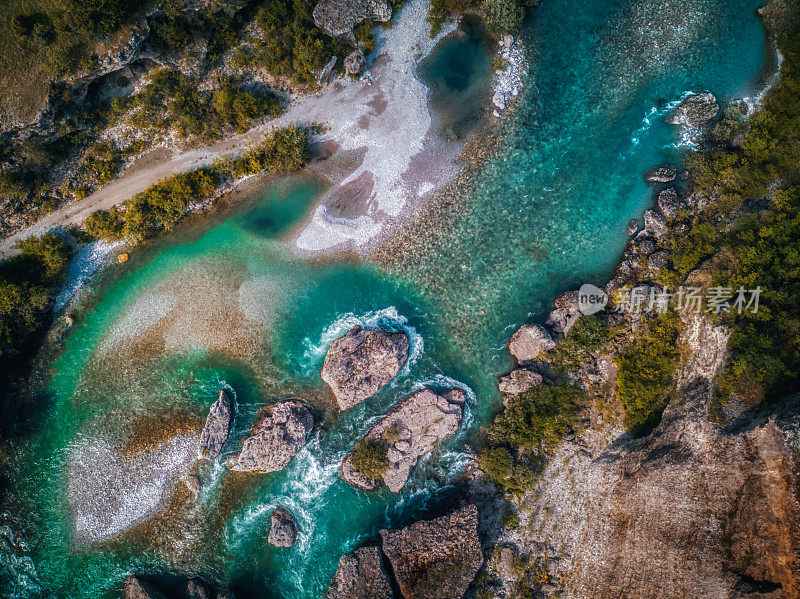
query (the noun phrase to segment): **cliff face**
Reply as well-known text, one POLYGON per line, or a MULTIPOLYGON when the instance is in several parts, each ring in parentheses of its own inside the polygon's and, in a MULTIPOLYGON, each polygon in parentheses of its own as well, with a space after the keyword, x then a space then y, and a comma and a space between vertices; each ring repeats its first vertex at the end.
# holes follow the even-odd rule
MULTIPOLYGON (((800 597, 800 518, 798 474, 800 451, 800 403, 792 398, 743 426, 719 426, 710 417, 713 378, 725 354, 728 332, 697 317, 687 325, 680 345, 686 350, 677 391, 654 432, 645 439, 635 440, 613 425, 599 426, 561 447, 547 467, 537 489, 518 502, 520 526, 500 539, 500 546, 543 564, 548 573, 544 590, 562 588, 568 597, 800 597)), ((502 559, 495 559, 488 578, 496 577, 499 588, 510 589, 516 576, 502 567, 502 559)))

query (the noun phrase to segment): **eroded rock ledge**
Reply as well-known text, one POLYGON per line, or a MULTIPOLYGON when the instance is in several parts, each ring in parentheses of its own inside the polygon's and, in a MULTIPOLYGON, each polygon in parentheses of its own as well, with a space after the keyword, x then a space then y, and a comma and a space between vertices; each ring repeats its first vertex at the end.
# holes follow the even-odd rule
POLYGON ((478 536, 478 509, 473 505, 468 505, 449 514, 429 521, 419 521, 399 530, 380 530, 381 547, 363 547, 341 558, 337 571, 325 599, 383 599, 392 597, 390 575, 404 599, 450 599, 462 597, 483 563, 483 556, 478 536), (381 563, 381 549, 385 559, 391 567, 388 573, 381 563))
POLYGON ((199 444, 199 457, 214 460, 219 456, 228 437, 232 421, 233 409, 233 400, 229 393, 221 388, 218 398, 211 407, 204 427, 201 434, 199 444))

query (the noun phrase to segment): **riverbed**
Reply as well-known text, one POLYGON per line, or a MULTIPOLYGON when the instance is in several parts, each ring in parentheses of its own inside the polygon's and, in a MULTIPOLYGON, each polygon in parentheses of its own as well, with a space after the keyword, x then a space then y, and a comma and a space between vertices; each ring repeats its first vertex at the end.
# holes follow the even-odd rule
MULTIPOLYGON (((127 573, 197 572, 230 585, 243 597, 322 598, 340 557, 386 526, 399 526, 433 509, 468 462, 467 440, 499 405, 495 378, 511 366, 505 342, 520 323, 541 317, 556 294, 584 282, 604 283, 622 253, 628 219, 639 217, 652 201, 640 174, 655 163, 679 163, 686 150, 679 131, 663 122, 664 114, 687 93, 710 90, 721 99, 754 96, 765 58, 764 33, 753 0, 604 0, 547 0, 534 11, 522 37, 529 60, 529 79, 503 129, 499 153, 463 183, 458 200, 445 210, 433 197, 426 211, 397 235, 375 261, 349 255, 300 258, 292 248, 327 189, 326 182, 311 176, 283 178, 260 188, 241 209, 156 244, 97 281, 57 357, 39 381, 40 405, 14 443, 16 470, 9 486, 16 509, 8 517, 11 531, 21 531, 28 548, 6 539, 0 554, 1 579, 11 597, 112 597, 127 573), (467 390, 467 409, 459 431, 417 466, 402 493, 357 491, 338 478, 338 464, 362 434, 410 392, 430 383, 457 385, 467 390), (236 397, 235 429, 223 453, 234 453, 265 403, 297 398, 311 405, 318 423, 308 443, 283 472, 266 475, 231 474, 218 462, 196 466, 188 450, 221 386, 236 397), (412 341, 410 362, 390 385, 354 409, 339 413, 318 374, 329 343, 356 324, 404 330, 412 341), (274 548, 265 543, 270 511, 283 505, 297 517, 300 541, 292 548, 274 548), (83 488, 113 489, 120 502, 99 506, 83 488), (192 498, 180 480, 190 472, 202 481, 198 498, 192 498)), ((479 48, 462 68, 445 47, 437 52, 450 66, 486 74, 479 48)), ((453 80, 469 97, 485 97, 483 89, 453 80)), ((441 111, 440 121, 458 127, 462 113, 441 111)))

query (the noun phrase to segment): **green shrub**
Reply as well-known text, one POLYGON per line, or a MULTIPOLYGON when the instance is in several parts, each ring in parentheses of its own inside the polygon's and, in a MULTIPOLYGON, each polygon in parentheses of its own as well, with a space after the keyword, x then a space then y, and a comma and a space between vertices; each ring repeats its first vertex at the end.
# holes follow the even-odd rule
POLYGON ((10 370, 21 365, 16 361, 7 358, 21 353, 31 335, 39 330, 47 322, 55 291, 65 272, 72 254, 71 247, 63 240, 51 233, 39 237, 32 237, 17 243, 19 255, 0 263, 0 359, 0 375, 6 376, 10 370))
POLYGON ((377 479, 383 476, 388 467, 388 461, 387 457, 388 447, 384 441, 380 440, 372 440, 362 439, 355 447, 352 456, 352 462, 355 470, 364 476, 371 479, 377 479))
POLYGON ((678 364, 679 355, 676 344, 680 328, 680 319, 675 312, 668 312, 653 319, 639 337, 617 360, 619 368, 617 379, 618 396, 626 412, 625 423, 628 429, 636 436, 647 434, 660 420, 661 413, 669 400, 673 383, 672 379, 678 364))
POLYGON ((513 34, 521 27, 525 17, 525 7, 517 0, 484 0, 482 7, 482 12, 486 21, 487 28, 492 35, 496 37, 500 37, 507 34, 513 34))
POLYGON ((123 217, 118 209, 114 208, 108 210, 98 210, 92 213, 86 220, 84 224, 86 232, 94 237, 107 240, 113 240, 120 239, 124 233, 124 221, 123 217))
POLYGON ((594 352, 602 347, 610 338, 610 332, 608 328, 600 319, 593 315, 587 315, 579 318, 566 337, 551 351, 547 355, 556 370, 563 373, 576 369, 594 352))
POLYGON ((578 388, 567 385, 551 385, 547 384, 535 388, 510 399, 504 411, 497 415, 483 432, 486 440, 486 446, 478 455, 479 465, 495 483, 510 490, 523 491, 530 489, 536 481, 536 476, 548 452, 552 450, 566 433, 571 431, 577 415, 583 403, 582 394, 578 388))

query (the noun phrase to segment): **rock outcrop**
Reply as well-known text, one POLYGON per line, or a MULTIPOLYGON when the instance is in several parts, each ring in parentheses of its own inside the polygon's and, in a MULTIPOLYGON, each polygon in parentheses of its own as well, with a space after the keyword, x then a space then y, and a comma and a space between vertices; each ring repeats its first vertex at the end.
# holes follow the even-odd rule
POLYGON ((699 128, 705 127, 712 120, 716 117, 719 112, 719 107, 716 99, 714 95, 710 93, 702 93, 689 96, 685 99, 674 109, 668 114, 666 119, 668 123, 673 124, 699 128))
POLYGON ((564 597, 800 597, 800 506, 797 499, 800 488, 800 403, 795 396, 774 407, 770 413, 726 425, 716 422, 712 414, 714 391, 710 382, 724 363, 729 332, 701 315, 691 315, 679 342, 684 354, 674 395, 655 430, 645 439, 633 439, 611 421, 599 429, 589 429, 578 439, 564 442, 546 466, 537 487, 516 502, 521 525, 499 543, 512 543, 533 562, 545 560, 550 581, 558 581, 564 597))
MULTIPOLYGON (((420 458, 457 430, 460 423, 465 402, 465 393, 460 389, 454 389, 438 394, 429 389, 424 389, 411 396, 367 433, 364 440, 384 442, 388 445, 387 457, 388 463, 386 471, 382 477, 382 482, 393 492, 399 492, 406 483, 411 470, 420 458)), ((356 471, 352 463, 352 456, 347 456, 340 467, 340 475, 351 484, 367 490, 372 490, 380 486, 380 482, 367 478, 356 471)))
POLYGON ((268 416, 254 428, 254 434, 244 441, 241 452, 228 460, 227 464, 230 470, 252 472, 270 472, 282 470, 306 443, 307 438, 313 427, 314 420, 307 407, 299 402, 289 401, 270 406, 268 416))
POLYGON ((122 594, 123 599, 235 599, 233 594, 229 589, 219 588, 197 577, 174 580, 168 585, 169 591, 159 589, 154 583, 144 580, 139 576, 129 576, 124 583, 122 594))
POLYGON ((478 511, 473 504, 445 516, 429 521, 419 521, 399 530, 381 530, 382 548, 391 565, 398 587, 406 599, 449 599, 462 597, 483 563, 483 557, 478 537, 478 511))
POLYGON ((382 565, 380 552, 377 547, 362 547, 342 557, 339 562, 337 571, 326 594, 326 599, 392 599, 393 595, 390 580, 382 565))
POLYGON ((501 378, 498 386, 500 391, 505 395, 518 395, 542 384, 543 378, 541 374, 528 369, 521 368, 512 371, 507 375, 501 378))
POLYGON ((581 316, 579 304, 579 292, 575 290, 560 294, 554 301, 554 308, 549 314, 545 323, 553 332, 558 337, 565 337, 569 332, 581 316))
POLYGON ((347 55, 344 61, 344 67, 347 74, 355 76, 361 73, 366 66, 366 59, 362 50, 358 49, 347 55))
POLYGON ((286 509, 278 508, 272 512, 270 520, 271 524, 268 536, 268 542, 272 545, 278 547, 290 547, 294 545, 297 539, 297 530, 293 519, 290 513, 286 509))
POLYGON ((403 332, 390 332, 380 328, 364 329, 360 326, 356 326, 345 335, 334 341, 328 351, 322 367, 321 377, 331 388, 339 406, 343 410, 353 407, 374 394, 382 387, 390 382, 406 363, 410 346, 408 336, 403 332))
POLYGON ((545 327, 538 325, 523 325, 511 338, 509 342, 509 349, 511 354, 517 359, 518 363, 522 365, 534 361, 543 353, 555 347, 555 343, 549 331, 545 327))
POLYGON ((313 10, 313 18, 316 25, 331 37, 350 34, 355 26, 367 19, 379 22, 385 22, 390 20, 392 16, 392 8, 386 0, 321 0, 313 10))
POLYGON ((228 437, 232 421, 233 409, 233 401, 230 395, 226 390, 222 389, 219 393, 218 399, 212 404, 200 437, 199 446, 199 457, 213 460, 219 456, 228 437))
POLYGON ((678 215, 678 213, 687 207, 685 203, 674 188, 669 187, 659 192, 657 200, 657 205, 659 210, 666 218, 671 219, 678 215))
POLYGON ((650 184, 657 183, 668 183, 674 180, 677 175, 677 170, 675 166, 671 165, 658 165, 646 171, 643 176, 645 181, 650 184))

